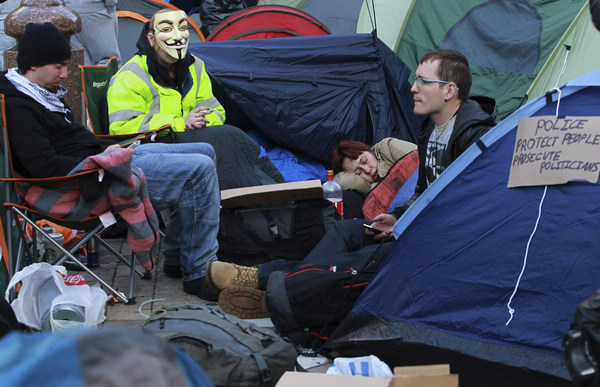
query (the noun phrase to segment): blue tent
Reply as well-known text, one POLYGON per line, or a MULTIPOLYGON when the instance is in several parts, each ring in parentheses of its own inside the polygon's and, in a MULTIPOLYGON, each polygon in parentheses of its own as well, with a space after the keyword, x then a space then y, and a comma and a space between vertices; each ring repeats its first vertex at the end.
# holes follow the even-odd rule
POLYGON ((413 101, 408 80, 411 70, 384 44, 373 34, 353 34, 198 43, 189 45, 190 51, 204 61, 209 74, 213 79, 214 93, 227 109, 227 122, 246 130, 256 130, 268 140, 297 154, 308 156, 320 162, 327 162, 332 150, 341 140, 355 140, 372 143, 391 136, 415 142, 420 120, 413 114, 413 101))
POLYGON ((569 82, 562 87, 532 101, 509 116, 463 154, 434 182, 397 223, 394 230, 397 241, 349 316, 334 334, 329 346, 365 351, 378 355, 393 365, 438 362, 449 362, 454 372, 460 373, 461 385, 570 385, 568 372, 561 356, 561 342, 568 329, 577 305, 600 287, 600 245, 598 236, 600 228, 600 185, 581 181, 558 185, 507 188, 519 118, 556 114, 559 95, 558 116, 597 116, 600 110, 600 69, 569 82))

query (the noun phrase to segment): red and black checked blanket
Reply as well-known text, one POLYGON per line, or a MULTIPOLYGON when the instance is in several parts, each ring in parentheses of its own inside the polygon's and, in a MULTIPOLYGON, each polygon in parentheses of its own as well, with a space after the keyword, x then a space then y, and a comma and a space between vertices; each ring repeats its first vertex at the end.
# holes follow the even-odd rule
POLYGON ((372 220, 381 213, 388 213, 389 207, 399 190, 410 177, 417 169, 419 164, 419 159, 418 150, 415 149, 396 161, 394 165, 389 169, 385 176, 378 185, 369 192, 363 204, 362 210, 364 218, 368 220, 372 220))
POLYGON ((84 221, 112 210, 116 211, 128 224, 128 242, 143 268, 151 269, 159 239, 158 219, 150 202, 143 172, 132 164, 131 154, 125 149, 113 149, 88 157, 72 170, 68 175, 74 175, 83 171, 101 168, 98 173, 85 174, 79 178, 66 180, 50 186, 27 183, 19 183, 18 187, 28 205, 33 209, 51 217, 73 221, 84 221))

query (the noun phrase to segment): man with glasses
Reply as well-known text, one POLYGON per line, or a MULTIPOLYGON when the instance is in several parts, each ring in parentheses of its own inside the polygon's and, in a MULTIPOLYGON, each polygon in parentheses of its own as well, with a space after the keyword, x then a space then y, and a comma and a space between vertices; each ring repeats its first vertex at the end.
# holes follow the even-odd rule
POLYGON ((434 50, 424 55, 420 60, 411 90, 414 96, 414 113, 426 116, 421 126, 418 142, 419 162, 419 174, 416 189, 412 198, 394 209, 393 214, 382 214, 375 218, 373 227, 387 232, 391 230, 396 221, 421 194, 453 161, 492 127, 497 123, 497 108, 493 99, 485 97, 469 97, 472 81, 472 77, 468 61, 464 55, 454 50, 434 50))

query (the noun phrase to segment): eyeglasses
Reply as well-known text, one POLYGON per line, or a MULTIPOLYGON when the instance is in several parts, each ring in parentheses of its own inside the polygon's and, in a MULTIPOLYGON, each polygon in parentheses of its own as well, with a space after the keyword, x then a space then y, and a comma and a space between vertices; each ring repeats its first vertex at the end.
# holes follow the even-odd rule
MULTIPOLYGON (((420 86, 422 86, 425 84, 435 83, 446 84, 450 84, 450 82, 446 81, 430 79, 419 77, 414 77, 413 83, 417 82, 416 83, 420 86)), ((460 90, 457 86, 456 89, 458 91, 460 90)))

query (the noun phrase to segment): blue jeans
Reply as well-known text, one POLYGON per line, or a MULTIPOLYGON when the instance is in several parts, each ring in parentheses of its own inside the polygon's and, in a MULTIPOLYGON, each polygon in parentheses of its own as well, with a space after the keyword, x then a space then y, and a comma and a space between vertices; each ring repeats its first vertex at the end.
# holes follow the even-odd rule
POLYGON ((204 143, 191 143, 173 144, 153 143, 138 146, 133 157, 133 163, 144 172, 151 202, 156 211, 171 209, 171 219, 167 226, 163 253, 168 264, 181 265, 184 281, 189 281, 206 276, 205 268, 208 261, 217 259, 216 255, 218 248, 217 236, 219 227, 220 201, 220 193, 215 164, 216 160, 215 153, 211 145, 204 143))

